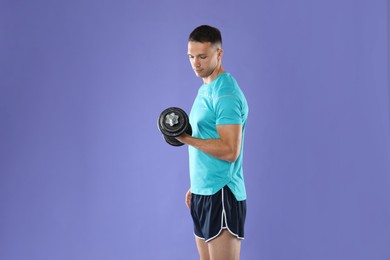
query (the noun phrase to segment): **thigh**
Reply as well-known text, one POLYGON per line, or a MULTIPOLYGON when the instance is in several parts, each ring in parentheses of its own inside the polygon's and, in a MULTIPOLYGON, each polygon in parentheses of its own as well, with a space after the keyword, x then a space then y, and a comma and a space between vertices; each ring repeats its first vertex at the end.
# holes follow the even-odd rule
POLYGON ((198 250, 200 258, 200 260, 210 260, 210 258, 208 246, 204 239, 199 239, 201 238, 196 237, 196 243, 198 250))
POLYGON ((241 240, 231 234, 230 234, 228 230, 224 229, 218 237, 214 239, 207 243, 210 257, 210 260, 239 260, 240 256, 240 254, 241 240))

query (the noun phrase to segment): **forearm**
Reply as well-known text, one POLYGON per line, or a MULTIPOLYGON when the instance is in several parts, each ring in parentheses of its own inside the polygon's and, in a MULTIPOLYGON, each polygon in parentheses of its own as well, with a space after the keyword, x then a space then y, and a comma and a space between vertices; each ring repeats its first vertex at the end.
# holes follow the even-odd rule
POLYGON ((202 139, 196 138, 186 134, 176 138, 180 141, 185 144, 190 145, 197 149, 202 151, 207 154, 219 159, 231 162, 235 162, 240 152, 235 151, 234 147, 225 142, 221 139, 202 139))

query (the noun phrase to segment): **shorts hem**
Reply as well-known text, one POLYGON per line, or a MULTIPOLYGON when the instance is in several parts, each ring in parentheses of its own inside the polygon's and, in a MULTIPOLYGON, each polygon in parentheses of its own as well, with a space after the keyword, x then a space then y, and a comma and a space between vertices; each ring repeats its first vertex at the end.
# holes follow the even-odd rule
POLYGON ((207 239, 204 239, 206 243, 210 242, 211 241, 219 236, 223 230, 227 230, 230 234, 240 240, 244 240, 244 238, 234 233, 227 227, 222 227, 224 228, 221 228, 219 232, 215 236, 210 238, 206 240, 207 239))
POLYGON ((222 230, 226 229, 231 235, 240 240, 244 240, 245 239, 244 237, 240 237, 240 236, 234 233, 229 229, 225 227, 226 228, 222 228, 218 233, 218 234, 213 237, 210 238, 206 240, 206 239, 195 234, 193 235, 197 238, 201 240, 203 240, 207 243, 214 239, 218 237, 222 231, 222 230))

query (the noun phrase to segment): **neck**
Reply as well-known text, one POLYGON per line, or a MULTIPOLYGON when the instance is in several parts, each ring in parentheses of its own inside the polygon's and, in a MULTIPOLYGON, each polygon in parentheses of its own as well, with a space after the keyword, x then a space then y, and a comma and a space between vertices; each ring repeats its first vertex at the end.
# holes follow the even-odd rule
POLYGON ((208 84, 210 83, 217 78, 220 74, 224 72, 224 70, 221 65, 220 65, 215 68, 215 69, 212 73, 212 74, 205 78, 203 78, 203 80, 204 84, 208 84))

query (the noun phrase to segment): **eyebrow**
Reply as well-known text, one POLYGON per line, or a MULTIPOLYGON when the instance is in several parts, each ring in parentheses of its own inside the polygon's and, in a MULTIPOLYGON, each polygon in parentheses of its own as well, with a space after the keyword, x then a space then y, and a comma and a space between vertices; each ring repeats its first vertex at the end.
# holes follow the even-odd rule
MULTIPOLYGON (((207 56, 210 54, 206 53, 202 53, 197 55, 193 55, 189 53, 186 54, 189 56, 199 56, 197 57, 204 55, 202 56, 207 56)), ((222 48, 217 47, 216 50, 217 51, 221 49, 222 48)))
POLYGON ((189 53, 186 54, 189 56, 206 56, 209 54, 205 54, 201 53, 203 54, 193 55, 189 53))

